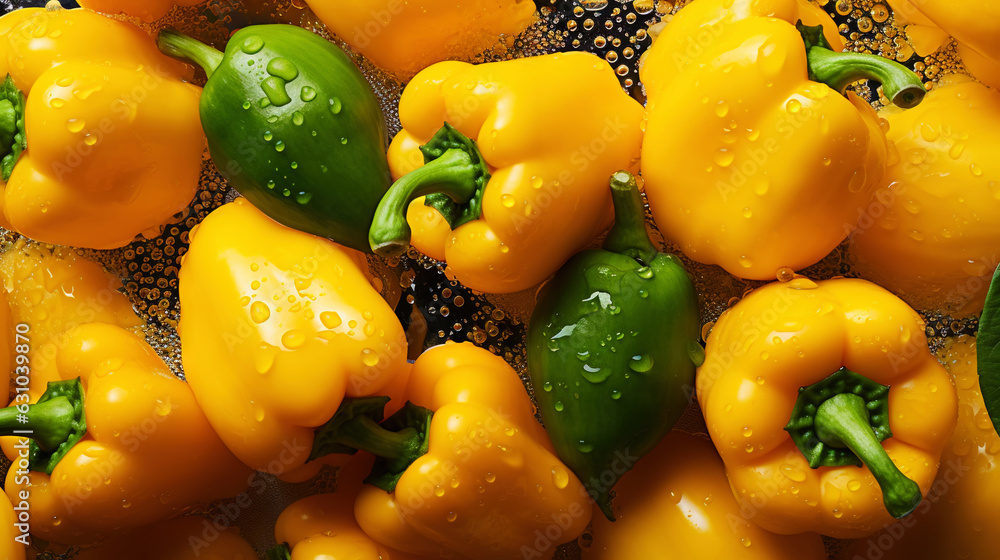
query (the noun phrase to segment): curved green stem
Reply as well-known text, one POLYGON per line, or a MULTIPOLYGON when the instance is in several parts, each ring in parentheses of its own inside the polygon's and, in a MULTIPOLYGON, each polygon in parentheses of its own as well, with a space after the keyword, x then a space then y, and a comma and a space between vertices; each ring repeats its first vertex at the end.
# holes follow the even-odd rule
POLYGON ((439 157, 399 179, 386 194, 377 208, 369 235, 370 244, 375 253, 384 256, 403 254, 409 245, 411 231, 406 219, 406 212, 411 202, 417 198, 437 193, 445 194, 452 200, 460 204, 467 202, 474 196, 479 188, 477 181, 482 169, 465 150, 454 148, 447 150, 439 157))
POLYGON ((921 490, 917 484, 902 474, 888 456, 871 427, 864 399, 857 395, 849 393, 843 393, 826 400, 817 410, 815 420, 816 434, 820 440, 829 445, 837 447, 848 447, 870 470, 882 489, 884 503, 889 513, 895 518, 901 518, 911 513, 922 500, 921 490))
POLYGON ((603 249, 628 256, 645 265, 650 265, 659 252, 650 240, 646 228, 644 205, 634 176, 626 171, 619 171, 612 175, 610 182, 615 214, 615 223, 604 244, 603 249))
POLYGON ((902 108, 913 108, 921 102, 926 93, 923 84, 917 75, 900 64, 877 55, 860 53, 838 52, 815 46, 808 50, 808 61, 811 77, 816 81, 824 83, 839 92, 843 92, 850 84, 863 79, 871 79, 881 83, 884 94, 893 104, 902 108))
POLYGON ((291 549, 287 543, 283 543, 268 550, 265 556, 266 560, 291 560, 291 549))
POLYGON ((160 31, 157 41, 157 45, 161 52, 171 57, 188 62, 194 62, 204 69, 209 78, 222 62, 224 54, 218 50, 197 40, 168 28, 160 31))

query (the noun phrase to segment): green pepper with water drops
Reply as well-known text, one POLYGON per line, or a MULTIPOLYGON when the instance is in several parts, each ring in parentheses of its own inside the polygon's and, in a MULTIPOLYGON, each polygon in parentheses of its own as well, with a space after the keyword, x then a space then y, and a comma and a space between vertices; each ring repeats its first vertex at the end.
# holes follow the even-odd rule
POLYGON ((700 342, 700 317, 696 291, 678 258, 657 251, 647 235, 643 205, 634 176, 622 170, 611 177, 616 222, 601 250, 590 250, 577 254, 544 287, 530 321, 528 333, 528 361, 530 376, 544 424, 560 457, 586 485, 592 497, 609 519, 614 520, 611 508, 611 491, 616 481, 671 430, 694 393, 694 373, 704 355, 700 342))
POLYGON ((258 25, 241 29, 230 38, 224 53, 170 29, 161 31, 157 44, 165 54, 200 65, 209 76, 200 101, 200 113, 213 161, 230 184, 271 218, 289 227, 328 238, 361 251, 369 251, 368 234, 376 207, 392 182, 386 157, 387 136, 384 116, 373 90, 349 57, 334 44, 307 30, 288 25, 258 25))

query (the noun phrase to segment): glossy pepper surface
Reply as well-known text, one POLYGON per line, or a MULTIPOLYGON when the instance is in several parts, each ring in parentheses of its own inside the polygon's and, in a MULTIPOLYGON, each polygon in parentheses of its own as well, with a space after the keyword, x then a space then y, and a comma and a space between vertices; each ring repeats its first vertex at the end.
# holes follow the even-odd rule
MULTIPOLYGON (((10 307, 10 322, 4 334, 14 339, 16 325, 26 325, 29 332, 20 334, 28 337, 28 364, 15 364, 14 375, 29 374, 27 395, 29 403, 36 402, 45 391, 49 382, 63 380, 56 363, 58 350, 66 344, 67 332, 79 325, 92 322, 112 324, 128 329, 140 326, 141 322, 134 312, 131 303, 121 291, 121 282, 95 262, 86 259, 69 249, 39 245, 20 238, 0 256, 0 275, 3 279, 3 291, 10 307)), ((1 437, 0 444, 8 458, 17 457, 17 437, 1 437)))
POLYGON ((542 420, 560 456, 585 483, 608 518, 612 518, 610 495, 612 485, 635 461, 650 451, 670 430, 687 405, 694 384, 695 360, 703 355, 700 343, 700 318, 696 291, 678 259, 658 252, 647 236, 642 199, 633 176, 621 171, 611 177, 616 222, 602 250, 588 250, 573 257, 544 287, 529 323, 528 365, 542 420))
POLYGON ((945 44, 950 34, 957 42, 957 50, 965 67, 976 77, 991 87, 1000 88, 1000 39, 996 32, 1000 23, 1000 0, 962 1, 930 0, 888 0, 897 22, 906 24, 906 37, 920 56, 927 56, 945 44))
POLYGON ((470 343, 441 345, 427 351, 415 362, 407 388, 408 405, 378 425, 367 417, 355 417, 327 433, 326 443, 372 452, 380 457, 368 481, 379 486, 365 486, 358 495, 353 513, 363 531, 381 545, 416 555, 439 557, 444 552, 481 560, 539 558, 550 558, 558 544, 578 538, 590 521, 591 509, 585 487, 558 459, 544 430, 535 419, 530 401, 517 374, 504 360, 470 343))
POLYGON ((337 46, 307 30, 289 25, 263 25, 244 28, 231 37, 224 53, 171 30, 162 31, 158 41, 163 52, 199 64, 209 76, 201 99, 200 114, 214 163, 234 187, 270 217, 290 227, 329 238, 355 249, 369 251, 367 235, 375 209, 391 182, 385 154, 387 138, 383 114, 371 87, 351 60, 337 46))
POLYGON ((642 106, 622 91, 616 76, 606 62, 591 54, 565 53, 474 66, 459 62, 442 62, 423 71, 410 82, 399 101, 402 129, 389 148, 389 161, 394 177, 399 178, 380 205, 372 228, 371 245, 380 254, 396 254, 410 244, 435 259, 446 260, 453 276, 470 288, 493 293, 508 293, 526 289, 541 282, 609 225, 611 209, 607 178, 616 171, 629 168, 638 158, 641 139, 642 106))
MULTIPOLYGON (((17 516, 12 503, 8 500, 6 496, 0 496, 0 527, 4 527, 0 532, 0 553, 5 558, 9 560, 24 560, 27 542, 21 531, 15 525, 19 523, 17 516), (20 542, 14 539, 20 537, 20 542)), ((23 510, 31 506, 23 506, 22 504, 21 509, 23 510)))
POLYGON ((844 240, 858 221, 858 209, 865 206, 883 174, 888 147, 875 112, 855 94, 839 95, 842 89, 859 78, 872 77, 883 82, 887 97, 904 106, 918 103, 924 92, 920 79, 897 63, 870 55, 837 52, 842 43, 835 24, 819 7, 804 0, 695 0, 672 18, 647 55, 639 71, 648 96, 646 133, 643 146, 642 171, 651 210, 662 231, 695 261, 719 265, 737 277, 774 280, 777 270, 786 266, 796 270, 818 262, 844 240), (822 27, 795 29, 797 24, 822 27))
POLYGON ((129 0, 84 0, 79 3, 82 7, 110 14, 124 14, 137 17, 148 23, 164 17, 174 6, 193 6, 203 3, 203 0, 144 0, 140 3, 129 0))
POLYGON ((0 18, 0 28, 8 28, 0 41, 0 65, 12 78, 4 87, 2 106, 8 103, 2 131, 4 160, 3 219, 0 224, 42 242, 99 249, 122 247, 140 233, 153 232, 187 206, 198 187, 205 141, 196 116, 200 90, 180 80, 187 74, 183 66, 157 52, 153 40, 141 30, 129 24, 82 9, 68 10, 21 10, 0 18), (21 107, 18 90, 27 96, 21 107))
MULTIPOLYGON (((61 396, 52 392, 59 382, 50 385, 50 398, 30 406, 27 425, 16 421, 14 408, 3 409, 1 424, 5 435, 18 435, 12 430, 31 429, 41 455, 36 461, 33 448, 29 472, 21 468, 22 447, 18 449, 18 460, 7 474, 5 490, 13 501, 23 489, 30 493, 32 535, 65 545, 87 543, 165 519, 200 504, 234 495, 246 487, 251 473, 225 447, 201 411, 188 385, 174 375, 143 339, 117 326, 89 322, 70 331, 58 353, 57 366, 64 385, 79 377, 83 395, 61 396)), ((28 444, 23 435, 18 445, 28 444)))
POLYGON ((406 370, 406 338, 392 309, 371 286, 363 254, 274 222, 242 198, 212 212, 196 229, 179 275, 180 288, 182 356, 186 377, 212 425, 236 456, 253 468, 288 477, 308 461, 315 428, 331 419, 344 398, 379 394, 406 370))
POLYGON ((905 111, 888 108, 880 113, 890 124, 888 135, 898 151, 898 158, 888 166, 883 184, 869 207, 864 225, 852 236, 851 253, 856 257, 858 270, 863 276, 901 295, 917 308, 948 308, 953 317, 981 312, 992 274, 1000 259, 1000 235, 995 226, 1000 217, 1000 204, 994 196, 1000 182, 1000 163, 994 155, 1000 142, 1000 93, 963 76, 953 76, 936 85, 919 108, 905 111))
POLYGON ((85 549, 73 557, 77 560, 134 560, 139 557, 145 560, 257 560, 257 554, 247 541, 233 528, 221 527, 212 520, 197 516, 186 516, 169 520, 143 529, 129 535, 113 539, 96 547, 85 549))
POLYGON ((658 558, 666 549, 675 558, 727 558, 751 560, 823 560, 827 558, 821 538, 815 534, 779 536, 757 527, 748 513, 733 498, 722 463, 710 442, 702 438, 676 431, 671 433, 649 454, 638 462, 633 470, 625 474, 617 486, 613 507, 617 520, 613 523, 594 515, 593 545, 584 549, 583 560, 618 560, 624 558, 658 558))
POLYGON ((987 560, 996 557, 996 545, 993 537, 1000 528, 1000 523, 993 512, 1000 495, 1000 472, 995 467, 1000 450, 1000 438, 990 423, 981 392, 976 361, 976 339, 965 336, 957 339, 941 354, 957 385, 959 404, 958 424, 942 456, 942 466, 928 497, 911 518, 901 520, 898 524, 868 539, 858 541, 850 550, 850 559, 858 555, 870 558, 876 555, 885 560, 920 558, 934 558, 944 560, 987 560))
POLYGON ((338 471, 335 492, 315 495, 296 501, 283 510, 275 525, 275 541, 282 544, 267 558, 299 560, 326 560, 332 558, 350 558, 354 560, 415 560, 426 557, 412 555, 386 547, 364 533, 354 518, 354 502, 374 463, 372 456, 365 453, 358 453, 338 471))
POLYGON ((449 59, 469 58, 490 47, 500 45, 500 35, 514 36, 524 30, 532 22, 535 6, 530 0, 306 0, 309 7, 337 35, 377 65, 403 77, 409 77, 434 63, 449 59))
POLYGON ((705 362, 697 373, 697 394, 711 436, 726 465, 733 492, 743 507, 754 509, 753 522, 770 531, 785 534, 813 531, 838 538, 864 537, 912 511, 931 487, 943 448, 954 427, 956 415, 955 388, 949 376, 927 348, 923 322, 915 311, 889 292, 864 280, 838 279, 815 283, 803 277, 784 283, 773 283, 757 290, 724 313, 708 337, 705 362))

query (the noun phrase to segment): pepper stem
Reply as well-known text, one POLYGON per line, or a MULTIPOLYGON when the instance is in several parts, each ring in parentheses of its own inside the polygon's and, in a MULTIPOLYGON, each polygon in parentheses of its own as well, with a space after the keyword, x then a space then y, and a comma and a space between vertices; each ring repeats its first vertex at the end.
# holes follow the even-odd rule
POLYGON ((417 198, 435 193, 444 194, 457 203, 462 204, 470 200, 478 190, 477 179, 482 169, 465 150, 453 148, 446 151, 439 157, 399 179, 389 190, 377 208, 369 235, 369 240, 374 253, 383 256, 394 256, 404 253, 409 245, 411 231, 406 219, 406 212, 411 202, 417 198))
POLYGON ((349 447, 368 452, 378 457, 385 459, 391 463, 402 462, 411 462, 420 456, 412 456, 415 449, 419 447, 419 432, 413 428, 405 428, 398 432, 391 431, 382 427, 374 420, 367 416, 360 416, 342 424, 338 432, 338 442, 349 447))
POLYGON ((882 489, 884 503, 889 513, 895 518, 901 518, 911 513, 922 500, 921 490, 917 484, 902 474, 889 457, 877 438, 870 424, 869 415, 863 398, 853 393, 842 393, 828 399, 819 406, 815 418, 816 435, 822 442, 834 447, 848 447, 870 470, 882 489))
POLYGON ((615 215, 615 223, 604 244, 604 249, 616 253, 626 255, 645 265, 650 265, 659 253, 647 235, 644 206, 635 177, 627 171, 619 171, 612 175, 610 182, 615 215))
POLYGON ((885 96, 895 105, 905 109, 914 107, 921 102, 926 93, 926 89, 918 76, 900 64, 877 55, 834 51, 823 35, 823 26, 805 26, 800 19, 796 26, 803 38, 807 54, 809 78, 814 81, 824 83, 842 94, 850 84, 859 80, 868 79, 880 82, 885 96))
POLYGON ((8 181, 21 154, 26 148, 25 117, 25 98, 23 94, 16 86, 9 73, 0 88, 0 179, 8 181))
POLYGON ((19 412, 16 406, 12 406, 0 409, 0 436, 11 436, 16 435, 33 439, 43 451, 51 451, 67 440, 73 431, 72 422, 75 416, 74 408, 67 397, 58 397, 48 401, 27 406, 27 412, 19 412))
POLYGON ((157 45, 160 51, 173 58, 188 62, 194 62, 204 69, 209 78, 223 61, 224 54, 218 50, 208 45, 172 29, 166 28, 161 30, 157 40, 157 45))
POLYGON ((22 404, 0 409, 0 436, 13 436, 31 439, 28 456, 30 469, 51 474, 54 468, 70 449, 83 438, 87 430, 84 409, 84 397, 82 384, 80 378, 49 383, 45 392, 35 404, 26 406, 22 404))

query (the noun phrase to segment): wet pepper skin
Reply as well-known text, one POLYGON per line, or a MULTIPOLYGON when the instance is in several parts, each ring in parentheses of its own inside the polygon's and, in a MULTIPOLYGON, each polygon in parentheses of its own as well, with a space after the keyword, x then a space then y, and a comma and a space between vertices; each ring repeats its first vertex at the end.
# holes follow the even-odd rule
POLYGON ((891 460, 926 496, 937 471, 941 452, 953 429, 957 410, 954 384, 927 347, 921 316, 888 291, 863 280, 839 279, 816 283, 801 277, 786 283, 773 283, 753 292, 723 314, 712 330, 707 343, 706 360, 697 373, 697 393, 710 434, 725 464, 732 489, 742 506, 756 511, 752 522, 774 533, 791 534, 812 531, 838 538, 867 537, 893 521, 883 502, 883 494, 868 467, 843 466, 812 469, 784 428, 789 422, 800 388, 811 385, 844 367, 882 385, 888 385, 888 418, 892 436, 881 443, 891 460))
POLYGON ((950 35, 957 41, 959 54, 965 67, 977 78, 991 87, 1000 88, 1000 36, 996 33, 1000 22, 1000 0, 888 0, 898 22, 911 24, 906 27, 908 41, 912 42, 916 51, 923 56, 930 54, 945 43, 950 35))
POLYGON ((235 495, 246 488, 251 474, 225 447, 201 411, 189 386, 174 376, 149 345, 138 336, 119 327, 100 323, 90 323, 72 329, 58 353, 58 370, 62 379, 82 378, 87 435, 66 454, 49 475, 40 472, 20 473, 15 468, 7 472, 5 490, 12 501, 25 489, 30 492, 32 534, 48 541, 64 544, 84 544, 168 518, 200 504, 235 495))
POLYGON ((842 44, 836 25, 820 8, 803 0, 696 0, 679 12, 656 40, 640 70, 648 94, 646 135, 643 146, 642 171, 652 213, 663 232, 695 261, 719 265, 739 278, 774 279, 778 268, 800 269, 819 261, 845 239, 882 176, 887 150, 886 139, 870 106, 852 94, 847 99, 823 83, 809 81, 802 36, 793 25, 800 19, 807 25, 823 25, 825 37, 837 51, 842 44), (692 37, 704 38, 693 47, 692 37))
POLYGON ((675 558, 728 558, 748 560, 827 560, 821 537, 815 534, 779 536, 757 527, 732 496, 723 465, 711 443, 703 438, 675 431, 671 433, 648 455, 637 463, 634 469, 625 475, 617 486, 613 507, 617 519, 613 524, 594 512, 593 545, 584 549, 583 560, 618 560, 626 558, 659 558, 667 547, 675 558))
POLYGON ((891 164, 871 206, 870 217, 850 240, 860 274, 899 294, 917 308, 948 309, 954 317, 980 313, 993 272, 1000 261, 1000 233, 995 226, 1000 218, 1000 204, 995 195, 1000 192, 1000 161, 995 156, 1000 140, 1000 93, 961 75, 941 81, 918 108, 904 111, 888 107, 879 114, 890 123, 888 137, 899 153, 891 164))
POLYGON ((327 560, 331 558, 349 558, 353 560, 416 560, 428 557, 409 554, 386 547, 364 533, 354 518, 354 503, 373 464, 373 456, 360 452, 338 471, 335 492, 315 495, 296 501, 283 510, 275 525, 275 539, 277 543, 286 543, 291 550, 290 560, 327 560))
POLYGON ((470 288, 493 293, 509 293, 531 288, 555 272, 572 255, 583 248, 610 223, 612 213, 608 177, 618 170, 631 168, 637 160, 642 139, 642 106, 623 92, 617 78, 606 62, 591 54, 565 53, 474 66, 459 62, 442 62, 423 71, 410 82, 400 101, 401 132, 393 139, 388 155, 393 178, 399 178, 424 164, 419 146, 428 143, 445 122, 475 141, 492 175, 481 194, 482 216, 453 230, 441 214, 418 198, 409 207, 406 218, 412 231, 412 245, 435 259, 446 260, 453 276, 470 288), (551 91, 563 92, 554 98, 551 91))
POLYGON ((145 560, 257 560, 257 554, 247 541, 241 537, 235 528, 219 529, 212 520, 197 516, 185 516, 166 521, 123 537, 116 538, 97 547, 85 549, 73 558, 77 560, 134 560, 139 557, 145 560))
MULTIPOLYGON (((48 382, 62 380, 57 365, 57 350, 65 345, 68 331, 79 325, 92 322, 106 323, 129 329, 140 326, 142 321, 135 315, 130 301, 121 291, 121 282, 96 263, 80 256, 70 249, 46 247, 20 239, 0 256, 0 275, 3 279, 3 291, 10 306, 11 318, 8 329, 12 329, 19 324, 28 324, 28 365, 29 371, 28 402, 33 403, 45 392, 48 382)), ((2 437, 0 443, 4 452, 10 458, 17 457, 16 437, 2 437)), ((14 337, 14 330, 4 330, 5 336, 14 337)))
POLYGON ((941 355, 957 386, 959 403, 958 423, 942 457, 942 466, 927 501, 918 508, 912 519, 907 519, 868 539, 858 541, 845 558, 872 558, 876 555, 884 560, 899 560, 917 558, 933 558, 943 560, 990 560, 996 557, 995 536, 1000 527, 995 508, 1000 496, 1000 472, 996 467, 1000 446, 1000 438, 992 426, 981 394, 976 361, 976 338, 960 336, 941 355))
POLYGON ((101 12, 111 14, 123 13, 128 15, 137 17, 148 23, 162 18, 175 6, 193 6, 203 3, 205 0, 145 0, 138 2, 131 0, 84 0, 79 2, 82 7, 101 12))
POLYGON ((20 10, 0 18, 0 28, 8 29, 0 41, 0 67, 9 72, 18 88, 27 96, 24 114, 28 149, 23 153, 3 191, 3 219, 0 225, 47 243, 99 249, 122 247, 140 233, 153 232, 188 205, 198 186, 205 141, 198 120, 199 89, 181 81, 187 70, 158 52, 152 39, 135 26, 81 9, 71 10, 20 10))
POLYGON ((409 77, 434 63, 449 59, 469 58, 490 47, 498 45, 500 34, 512 36, 522 32, 532 21, 536 6, 529 0, 305 0, 310 8, 337 35, 377 65, 402 77, 409 77))
POLYGON ((437 557, 442 548, 452 553, 482 560, 550 558, 558 544, 578 538, 591 520, 591 506, 585 489, 576 477, 559 461, 542 426, 535 420, 531 404, 516 373, 502 359, 469 343, 445 345, 430 349, 416 361, 408 386, 408 401, 434 411, 428 435, 429 451, 405 469, 392 494, 370 485, 361 490, 353 509, 358 523, 367 535, 384 545, 413 554, 437 557), (435 490, 430 498, 425 497, 428 487, 435 490))
MULTIPOLYGON (((294 472, 305 464, 313 444, 315 428, 332 418, 344 398, 377 395, 406 370, 407 347, 404 332, 392 309, 371 286, 363 254, 276 223, 241 198, 212 212, 192 234, 192 242, 179 274, 180 288, 182 357, 186 376, 212 425, 233 452, 250 467, 284 477, 299 478, 294 472)), ((305 467, 311 475, 319 468, 313 464, 305 467)))
POLYGON ((21 536, 21 532, 15 528, 15 523, 18 523, 17 514, 13 508, 13 504, 8 500, 6 496, 1 496, 0 501, 0 541, 0 554, 4 558, 10 560, 25 560, 26 545, 15 540, 15 538, 21 536))

